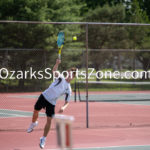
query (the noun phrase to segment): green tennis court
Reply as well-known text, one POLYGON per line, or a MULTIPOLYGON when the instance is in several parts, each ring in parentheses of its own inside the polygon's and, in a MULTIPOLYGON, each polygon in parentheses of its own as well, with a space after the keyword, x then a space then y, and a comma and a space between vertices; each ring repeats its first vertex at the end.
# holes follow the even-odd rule
MULTIPOLYGON (((20 110, 16 110, 4 109, 0 109, 0 118, 13 117, 32 117, 33 112, 24 111, 20 110)), ((45 116, 45 114, 43 113, 39 113, 40 116, 45 116)))

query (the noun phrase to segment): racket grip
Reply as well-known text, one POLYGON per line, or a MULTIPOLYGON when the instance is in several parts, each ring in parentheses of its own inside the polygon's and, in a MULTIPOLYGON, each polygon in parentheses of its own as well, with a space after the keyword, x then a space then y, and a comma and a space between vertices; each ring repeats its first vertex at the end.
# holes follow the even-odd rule
POLYGON ((61 54, 58 54, 58 59, 61 59, 61 54))
POLYGON ((61 59, 61 49, 59 49, 58 54, 58 59, 61 59))

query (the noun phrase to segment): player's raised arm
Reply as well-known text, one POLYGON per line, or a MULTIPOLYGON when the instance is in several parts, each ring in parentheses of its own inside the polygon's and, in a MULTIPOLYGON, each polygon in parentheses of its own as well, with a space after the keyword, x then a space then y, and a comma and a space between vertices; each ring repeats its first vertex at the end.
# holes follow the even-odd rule
POLYGON ((57 69, 58 71, 58 67, 61 62, 61 60, 60 59, 56 59, 56 62, 54 66, 52 71, 55 76, 57 77, 58 76, 57 69))

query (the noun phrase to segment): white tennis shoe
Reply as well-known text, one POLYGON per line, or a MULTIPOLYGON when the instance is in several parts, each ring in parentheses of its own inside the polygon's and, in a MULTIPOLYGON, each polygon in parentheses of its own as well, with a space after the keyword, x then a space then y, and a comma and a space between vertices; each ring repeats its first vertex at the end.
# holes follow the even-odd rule
POLYGON ((41 137, 40 140, 40 148, 43 149, 45 145, 46 139, 45 139, 41 137))
POLYGON ((27 129, 27 133, 29 133, 33 131, 34 127, 36 127, 38 125, 38 121, 34 122, 36 123, 31 123, 30 127, 27 129))

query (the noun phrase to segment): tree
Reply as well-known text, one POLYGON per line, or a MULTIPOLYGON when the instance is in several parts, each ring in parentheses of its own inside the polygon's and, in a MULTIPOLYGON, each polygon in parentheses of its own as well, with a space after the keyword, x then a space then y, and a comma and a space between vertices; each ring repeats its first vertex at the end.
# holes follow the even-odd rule
POLYGON ((139 1, 139 5, 142 10, 145 11, 149 18, 150 20, 150 1, 148 0, 139 0, 138 3, 139 1))
MULTIPOLYGON (((56 40, 57 34, 59 30, 64 30, 67 36, 66 35, 65 43, 66 43, 64 48, 66 47, 70 48, 69 43, 72 40, 68 38, 70 38, 72 33, 80 33, 80 26, 76 26, 74 27, 70 25, 54 25, 32 24, 0 24, 0 35, 1 33, 0 42, 0 47, 2 48, 33 49, 41 49, 45 54, 51 56, 46 59, 48 67, 53 67, 51 66, 55 63, 55 59, 57 54, 56 49, 57 49, 56 40)), ((76 0, 54 0, 56 1, 42 0, 0 0, 0 20, 10 20, 33 21, 80 21, 81 15, 80 17, 80 12, 84 3, 79 4, 76 0)), ((9 69, 21 69, 22 71, 26 70, 31 66, 42 67, 41 61, 41 57, 44 57, 40 51, 36 53, 28 51, 21 52, 17 51, 13 51, 13 53, 9 53, 9 69)), ((20 79, 18 84, 20 89, 23 89, 26 81, 20 79)), ((72 51, 69 58, 70 58, 80 55, 80 53, 75 55, 72 51)), ((66 64, 65 68, 69 67, 66 64)), ((33 85, 35 86, 35 82, 33 85)))
MULTIPOLYGON (((132 42, 130 43, 130 47, 133 49, 141 49, 141 52, 136 53, 136 58, 142 63, 144 71, 148 71, 148 70, 150 66, 150 53, 148 52, 142 52, 142 49, 149 49, 150 47, 150 40, 149 42, 150 34, 150 27, 147 27, 139 26, 137 27, 131 27, 129 30, 130 35, 129 37, 132 42)), ((130 22, 143 23, 148 23, 149 21, 148 17, 145 11, 141 9, 138 1, 137 0, 133 0, 131 6, 130 11, 129 9, 130 15, 129 17, 130 21, 130 22)), ((146 75, 143 75, 143 79, 145 79, 144 76, 146 75)))
MULTIPOLYGON (((128 46, 127 38, 128 36, 124 27, 114 26, 104 26, 100 25, 95 26, 89 25, 89 48, 92 49, 110 49, 127 48, 128 46)), ((97 7, 96 9, 89 11, 86 17, 86 21, 99 22, 123 22, 125 18, 125 8, 121 5, 116 5, 111 7, 107 5, 103 6, 105 7, 97 7)), ((99 52, 91 51, 90 51, 89 55, 89 59, 92 67, 93 65, 97 71, 107 64, 111 64, 112 63, 111 59, 114 54, 110 52, 103 52, 97 51, 99 52)))
MULTIPOLYGON (((39 48, 44 50, 46 46, 50 45, 47 41, 47 40, 52 33, 51 32, 52 27, 50 26, 37 25, 21 24, 1 24, 1 42, 0 44, 2 48, 15 48, 19 49, 23 48, 28 49, 37 49, 39 48)), ((7 1, 2 0, 0 3, 0 7, 1 11, 0 18, 2 20, 31 20, 42 21, 46 20, 47 14, 47 1, 37 0, 32 1, 28 0, 12 1, 14 0, 5 0, 7 1)), ((13 53, 9 53, 9 69, 12 70, 20 70, 24 71, 28 69, 29 68, 28 66, 34 67, 35 62, 39 63, 36 61, 41 59, 41 54, 35 52, 33 55, 33 52, 25 51, 23 52, 13 51, 13 53)), ((25 79, 20 79, 18 83, 19 88, 22 89, 24 88, 25 79)))
POLYGON ((95 0, 93 1, 89 0, 85 0, 86 3, 88 8, 93 9, 94 9, 98 7, 102 7, 107 4, 107 5, 111 6, 119 4, 123 4, 127 1, 125 0, 95 0))

